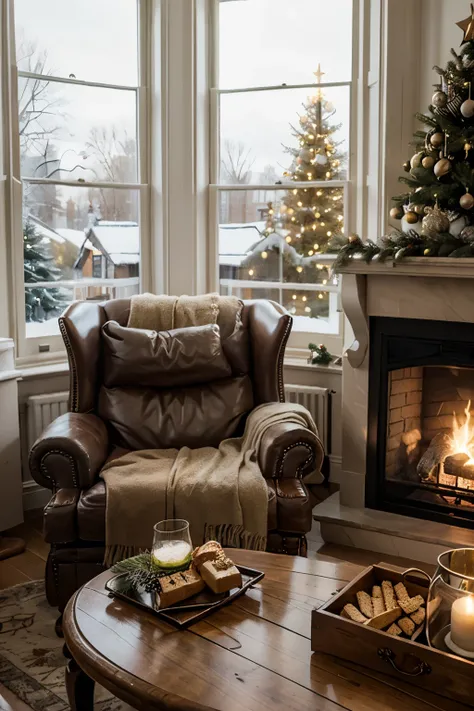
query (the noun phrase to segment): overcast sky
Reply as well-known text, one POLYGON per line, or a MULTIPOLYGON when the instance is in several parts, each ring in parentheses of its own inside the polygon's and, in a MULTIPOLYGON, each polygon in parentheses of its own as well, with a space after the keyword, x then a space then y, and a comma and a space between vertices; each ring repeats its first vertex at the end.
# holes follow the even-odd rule
MULTIPOLYGON (((220 4, 219 84, 221 88, 310 83, 315 81, 314 73, 319 62, 325 74, 323 81, 348 81, 351 77, 352 0, 231 0, 220 4)), ((67 77, 71 74, 80 79, 134 86, 137 81, 137 27, 136 0, 15 0, 17 37, 36 43, 38 50, 48 50, 47 68, 56 75, 67 77)), ((289 156, 284 154, 281 144, 294 145, 288 123, 295 123, 302 104, 313 91, 297 89, 293 90, 227 95, 221 97, 222 138, 240 141, 250 150, 254 160, 253 170, 259 172, 268 164, 288 168, 289 156)), ((114 124, 134 133, 134 95, 130 92, 50 84, 57 97, 62 96, 62 122, 60 154, 71 147, 78 151, 87 138, 91 127, 114 124)), ((349 89, 326 89, 325 94, 337 110, 334 122, 345 124, 339 138, 348 139, 349 89)), ((75 156, 70 151, 63 164, 69 167, 75 156)))

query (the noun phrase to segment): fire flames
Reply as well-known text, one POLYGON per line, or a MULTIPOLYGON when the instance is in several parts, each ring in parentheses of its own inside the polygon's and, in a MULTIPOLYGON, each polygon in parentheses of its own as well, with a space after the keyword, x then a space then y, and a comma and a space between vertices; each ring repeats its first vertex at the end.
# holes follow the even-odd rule
POLYGON ((464 466, 474 466, 474 427, 471 423, 471 414, 470 412, 471 402, 470 399, 464 411, 465 417, 464 423, 461 424, 455 414, 453 412, 453 428, 451 437, 452 441, 452 446, 454 454, 465 454, 468 458, 464 464, 464 466))

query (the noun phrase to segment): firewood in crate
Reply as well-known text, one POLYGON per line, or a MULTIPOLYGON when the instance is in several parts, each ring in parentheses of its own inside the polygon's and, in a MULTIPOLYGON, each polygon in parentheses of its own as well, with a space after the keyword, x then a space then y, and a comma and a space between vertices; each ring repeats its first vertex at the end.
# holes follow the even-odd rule
POLYGON ((446 458, 444 464, 444 469, 445 473, 472 481, 474 481, 474 465, 466 465, 470 458, 465 453, 459 453, 457 454, 451 455, 446 458))
POLYGON ((417 471, 422 479, 434 479, 439 464, 445 462, 446 458, 452 454, 452 440, 447 434, 440 432, 432 439, 428 448, 422 456, 417 466, 417 471))

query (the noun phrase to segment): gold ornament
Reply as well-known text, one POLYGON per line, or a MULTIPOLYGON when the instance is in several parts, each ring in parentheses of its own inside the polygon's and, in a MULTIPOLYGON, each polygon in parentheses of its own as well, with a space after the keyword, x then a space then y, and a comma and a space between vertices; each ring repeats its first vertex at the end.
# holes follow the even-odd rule
POLYGON ((361 240, 357 234, 350 234, 348 238, 348 241, 353 244, 361 240))
POLYGON ((414 207, 414 211, 419 215, 424 215, 425 213, 425 206, 420 204, 419 204, 414 207))
POLYGON ((403 170, 404 168, 405 172, 409 172, 410 170, 410 161, 406 161, 403 165, 403 170))
POLYGON ((414 224, 418 222, 418 216, 415 212, 411 211, 410 211, 405 214, 405 219, 408 224, 414 224))
POLYGON ((449 232, 450 222, 447 214, 436 205, 434 208, 427 208, 427 213, 422 222, 422 234, 428 237, 431 237, 439 233, 449 232))
POLYGON ((466 188, 466 193, 461 197, 459 201, 461 208, 468 210, 472 209, 474 205, 474 197, 470 194, 468 190, 466 188))
POLYGON ((419 152, 412 156, 412 157, 410 161, 410 166, 412 170, 420 167, 423 156, 423 152, 419 152))
POLYGON ((457 22, 456 25, 462 29, 464 33, 463 39, 461 45, 474 39, 474 6, 471 2, 471 14, 469 17, 462 21, 457 22))
POLYGON ((390 211, 390 216, 392 219, 396 219, 398 220, 402 218, 404 214, 403 209, 400 207, 393 207, 390 211))
POLYGON ((443 144, 444 140, 444 134, 441 132, 436 132, 431 135, 430 140, 431 144, 434 148, 438 148, 443 144))
POLYGON ((425 256, 426 257, 430 254, 431 250, 431 249, 426 248, 424 252, 423 253, 425 256))
POLYGON ((435 163, 435 159, 430 156, 425 156, 422 161, 422 166, 426 169, 432 169, 435 163))
POLYGON ((473 147, 472 144, 468 142, 466 142, 463 147, 465 152, 465 156, 467 160, 469 152, 473 147))
POLYGON ((448 99, 447 94, 443 91, 439 90, 434 93, 432 97, 432 105, 436 107, 437 108, 441 108, 445 107, 448 101, 448 99))
POLYGON ((474 100, 473 100, 469 98, 464 101, 461 105, 460 110, 462 115, 466 118, 470 118, 474 116, 474 100))
POLYGON ((436 177, 440 178, 447 174, 451 169, 451 163, 447 158, 442 158, 435 164, 434 169, 434 173, 436 177))

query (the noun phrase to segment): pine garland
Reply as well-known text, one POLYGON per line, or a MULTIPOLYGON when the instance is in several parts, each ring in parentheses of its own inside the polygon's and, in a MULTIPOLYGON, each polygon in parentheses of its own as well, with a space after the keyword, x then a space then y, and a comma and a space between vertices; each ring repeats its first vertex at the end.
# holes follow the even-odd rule
POLYGON ((411 230, 407 233, 398 230, 376 242, 370 240, 363 242, 358 235, 351 235, 348 239, 340 237, 333 239, 330 245, 330 250, 338 253, 333 266, 334 271, 337 272, 355 258, 369 263, 373 261, 383 262, 389 259, 400 261, 405 257, 414 257, 418 256, 459 258, 474 257, 474 230, 470 227, 463 230, 458 238, 449 233, 441 233, 428 237, 411 230))
POLYGON ((179 572, 187 570, 190 566, 189 562, 182 566, 165 570, 156 565, 153 560, 152 555, 148 552, 124 560, 117 563, 112 567, 112 572, 122 574, 126 574, 127 580, 133 588, 142 587, 148 592, 161 591, 160 578, 179 572))

